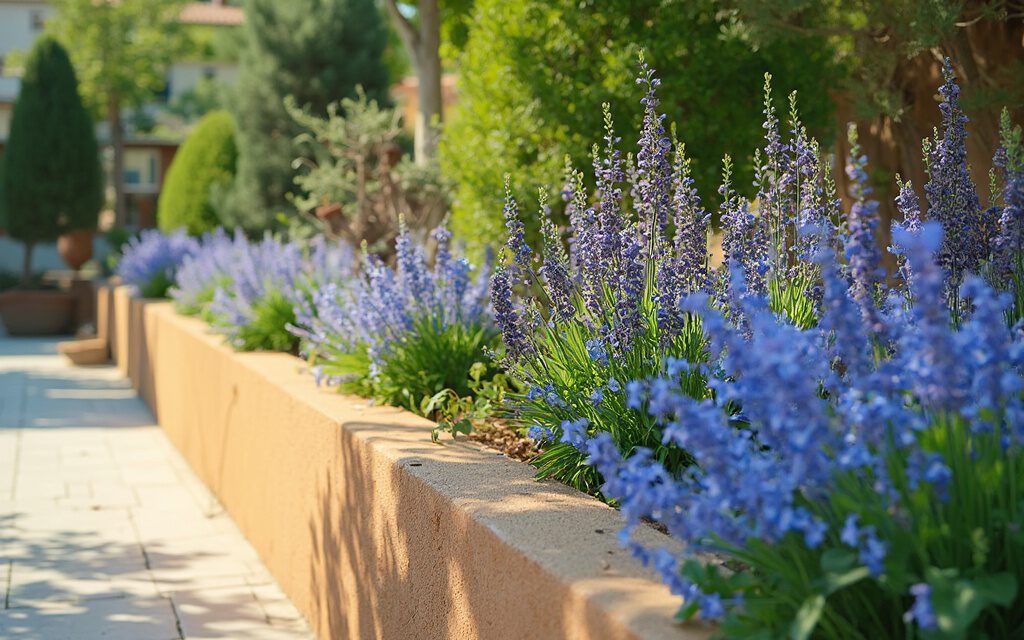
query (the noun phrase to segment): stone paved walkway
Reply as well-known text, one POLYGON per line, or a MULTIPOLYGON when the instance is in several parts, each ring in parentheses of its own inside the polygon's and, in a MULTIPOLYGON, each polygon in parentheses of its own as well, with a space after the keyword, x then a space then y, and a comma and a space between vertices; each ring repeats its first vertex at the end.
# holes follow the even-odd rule
POLYGON ((113 367, 72 368, 55 352, 55 341, 0 338, 0 639, 71 640, 156 640, 226 638, 245 640, 312 639, 307 626, 230 519, 167 440, 147 409, 113 367))

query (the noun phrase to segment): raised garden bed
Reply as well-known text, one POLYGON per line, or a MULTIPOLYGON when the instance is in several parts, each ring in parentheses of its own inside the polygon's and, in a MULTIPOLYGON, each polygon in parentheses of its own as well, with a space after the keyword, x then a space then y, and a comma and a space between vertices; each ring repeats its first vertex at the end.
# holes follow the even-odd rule
MULTIPOLYGON (((281 353, 235 353, 201 321, 177 315, 169 303, 129 299, 118 289, 111 321, 118 359, 168 435, 239 525, 278 581, 322 638, 631 638, 689 640, 709 637, 711 628, 697 624, 681 626, 671 620, 680 602, 616 542, 622 519, 616 511, 559 483, 534 481, 532 468, 472 443, 431 444, 431 422, 395 408, 369 406, 366 401, 316 387, 300 359, 281 353)), ((653 529, 640 534, 647 544, 672 544, 653 529)))

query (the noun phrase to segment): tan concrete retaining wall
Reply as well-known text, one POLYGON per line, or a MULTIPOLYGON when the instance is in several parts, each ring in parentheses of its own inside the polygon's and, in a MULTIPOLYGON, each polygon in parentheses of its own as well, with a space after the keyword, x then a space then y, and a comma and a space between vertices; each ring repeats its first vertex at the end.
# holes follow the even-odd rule
POLYGON ((130 313, 130 308, 132 297, 132 288, 124 285, 114 286, 111 298, 112 302, 111 345, 112 359, 123 375, 127 376, 128 372, 130 313))
POLYGON ((106 344, 107 353, 110 354, 111 346, 113 339, 112 333, 113 321, 113 288, 109 285, 103 284, 96 287, 96 337, 106 344))
MULTIPOLYGON (((430 422, 398 409, 368 406, 366 401, 317 388, 296 357, 274 353, 235 354, 200 321, 177 315, 168 303, 138 302, 131 316, 143 318, 131 333, 130 352, 138 354, 131 377, 172 441, 225 506, 289 596, 306 615, 321 638, 656 639, 690 640, 707 638, 710 629, 698 624, 682 627, 670 620, 680 602, 616 543, 622 517, 599 502, 559 484, 533 481, 531 468, 469 443, 434 445, 429 440, 430 422)), ((652 530, 643 532, 649 543, 668 543, 668 539, 652 530)))

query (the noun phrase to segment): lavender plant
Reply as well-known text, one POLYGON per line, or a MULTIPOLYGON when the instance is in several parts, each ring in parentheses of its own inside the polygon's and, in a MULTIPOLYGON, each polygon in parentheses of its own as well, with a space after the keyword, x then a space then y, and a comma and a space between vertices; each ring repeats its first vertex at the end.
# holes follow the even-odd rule
POLYGON ((996 283, 1009 283, 1008 288, 1013 295, 1013 303, 1007 314, 1007 325, 1016 326, 1024 319, 1024 148, 1021 127, 1011 125, 1008 111, 1004 109, 1001 118, 1001 146, 996 152, 993 164, 995 168, 991 209, 993 219, 998 212, 998 229, 994 242, 990 274, 992 281, 996 283))
POLYGON ((208 310, 218 288, 229 286, 231 281, 231 270, 236 261, 236 257, 246 250, 248 241, 239 228, 232 237, 222 227, 203 235, 195 252, 185 258, 177 272, 174 286, 168 290, 178 312, 188 315, 199 315, 208 321, 213 320, 208 310))
MULTIPOLYGON (((701 291, 713 291, 720 305, 738 317, 740 293, 729 286, 726 274, 711 270, 708 249, 709 217, 694 186, 684 146, 671 139, 658 112, 657 77, 641 60, 639 83, 645 88, 643 126, 634 168, 625 166, 607 110, 604 150, 594 152, 595 205, 589 205, 581 173, 568 168, 563 193, 571 226, 568 255, 541 194, 541 212, 544 250, 539 263, 526 243, 517 203, 508 195, 505 210, 510 261, 501 264, 492 282, 493 307, 507 347, 502 365, 529 388, 528 392, 511 398, 530 436, 541 442, 542 452, 534 461, 541 476, 554 477, 585 491, 598 491, 601 475, 586 462, 587 454, 572 443, 579 434, 608 433, 624 456, 645 447, 674 474, 694 462, 690 453, 664 438, 658 422, 630 402, 626 382, 661 377, 669 370, 685 371, 674 388, 699 399, 709 395, 705 372, 694 366, 705 358, 700 318, 679 309, 680 297, 701 291)), ((782 139, 767 76, 765 90, 765 150, 757 155, 756 179, 759 191, 756 209, 732 187, 732 161, 726 156, 722 188, 723 251, 727 260, 741 266, 752 294, 769 292, 773 308, 803 328, 816 323, 817 266, 809 259, 819 244, 838 244, 838 203, 815 143, 798 120, 795 96, 791 96, 789 140, 782 139), (814 226, 816 234, 798 232, 814 226)))
POLYGON ((182 230, 167 235, 155 229, 141 231, 138 237, 131 239, 124 248, 122 257, 117 267, 116 273, 125 284, 135 286, 143 298, 163 298, 167 296, 168 290, 174 282, 176 271, 187 258, 198 250, 199 244, 182 230))
MULTIPOLYGON (((396 243, 396 263, 394 269, 383 263, 377 255, 365 254, 361 272, 347 282, 327 282, 296 303, 296 320, 291 331, 302 339, 318 378, 339 385, 341 389, 429 415, 438 404, 429 402, 436 394, 450 390, 460 397, 472 395, 470 369, 482 362, 492 374, 494 369, 485 351, 495 347, 497 334, 491 322, 487 300, 489 264, 474 275, 474 267, 464 258, 453 256, 450 247, 451 233, 442 226, 432 234, 438 246, 433 266, 429 266, 424 248, 413 242, 409 230, 403 225, 396 243)), ((484 375, 477 367, 477 382, 484 375)))
POLYGON ((213 326, 226 335, 236 349, 296 352, 298 348, 298 336, 290 329, 296 321, 295 307, 311 300, 316 290, 338 280, 342 281, 353 272, 353 252, 346 243, 331 243, 324 238, 314 238, 306 249, 296 242, 286 243, 268 234, 259 242, 236 244, 222 284, 215 290, 209 309, 213 326))
POLYGON ((730 323, 699 294, 686 299, 683 307, 702 315, 711 356, 704 368, 715 394, 699 399, 677 391, 676 373, 631 384, 630 402, 645 409, 660 425, 664 440, 691 451, 700 465, 676 474, 646 448, 624 458, 608 433, 577 442, 606 477, 605 493, 619 500, 629 523, 623 538, 648 517, 688 543, 687 559, 630 543, 640 558, 656 567, 673 591, 687 598, 681 615, 722 619, 721 633, 728 637, 775 636, 841 638, 900 637, 1014 637, 1024 631, 1024 597, 1020 592, 1023 503, 1018 492, 1024 477, 1021 456, 1024 346, 1002 321, 1008 299, 974 276, 966 280, 959 294, 973 303, 958 330, 952 327, 944 293, 945 272, 932 256, 943 244, 938 224, 929 222, 916 234, 896 231, 912 271, 911 306, 879 317, 890 351, 872 349, 876 328, 860 313, 831 251, 820 262, 824 277, 823 315, 818 329, 801 331, 770 313, 764 296, 750 295, 741 300, 749 332, 730 323), (718 562, 700 562, 690 554, 703 550, 718 556, 718 562), (742 424, 731 415, 730 405, 742 406, 742 424))

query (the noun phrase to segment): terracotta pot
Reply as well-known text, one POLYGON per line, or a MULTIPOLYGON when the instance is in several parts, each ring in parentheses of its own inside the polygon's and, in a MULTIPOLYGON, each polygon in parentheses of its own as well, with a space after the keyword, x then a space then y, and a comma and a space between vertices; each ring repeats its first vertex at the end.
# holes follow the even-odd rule
POLYGON ((80 269, 82 265, 92 257, 93 251, 93 239, 94 231, 90 229, 73 230, 59 236, 57 243, 57 248, 61 257, 70 268, 76 271, 80 269))
POLYGON ((70 331, 75 309, 75 298, 67 292, 38 290, 19 290, 15 289, 0 293, 0 318, 10 336, 55 335, 64 334, 70 331))
POLYGON ((316 208, 315 213, 318 218, 322 220, 329 220, 342 213, 342 205, 339 203, 331 203, 319 206, 316 208))

